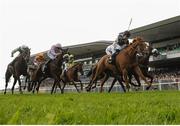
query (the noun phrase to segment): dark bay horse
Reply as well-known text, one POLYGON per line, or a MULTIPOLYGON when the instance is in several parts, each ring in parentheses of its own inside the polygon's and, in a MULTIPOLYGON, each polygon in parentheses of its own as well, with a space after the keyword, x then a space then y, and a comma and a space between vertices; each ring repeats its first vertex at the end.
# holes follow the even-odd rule
POLYGON ((81 92, 83 89, 83 85, 79 77, 78 73, 81 73, 79 74, 83 75, 83 64, 79 62, 80 63, 78 63, 71 67, 66 71, 66 77, 65 75, 61 75, 61 79, 63 80, 64 84, 63 89, 62 87, 62 91, 64 91, 64 89, 67 83, 72 83, 75 87, 77 91, 78 92, 79 92, 79 88, 78 90, 77 86, 75 82, 79 82, 81 86, 81 92))
POLYGON ((28 49, 22 53, 18 56, 9 64, 8 63, 7 69, 5 75, 5 89, 4 94, 6 94, 6 92, 9 80, 12 75, 14 79, 14 80, 12 88, 12 95, 14 92, 14 88, 17 81, 18 81, 19 85, 19 89, 20 93, 22 93, 21 86, 21 82, 20 77, 21 75, 25 76, 29 75, 27 73, 27 64, 29 60, 30 56, 30 49, 28 49))
MULTIPOLYGON (((152 85, 146 80, 146 79, 142 73, 139 67, 137 62, 136 61, 136 54, 142 52, 146 48, 146 44, 145 44, 143 39, 139 37, 136 37, 131 44, 120 52, 116 57, 116 68, 118 71, 123 77, 123 78, 125 81, 127 89, 129 90, 130 87, 129 84, 127 77, 127 70, 129 69, 133 69, 137 74, 139 76, 149 85, 148 88, 152 85)), ((96 71, 94 77, 92 79, 91 83, 88 85, 87 90, 90 90, 93 83, 93 82, 97 80, 98 76, 102 74, 106 70, 110 67, 110 64, 108 62, 108 56, 106 55, 102 57, 97 65, 96 71)))
POLYGON ((55 89, 56 85, 58 85, 61 91, 61 93, 63 93, 62 90, 60 83, 60 76, 62 72, 63 54, 64 55, 67 51, 68 50, 63 50, 61 54, 60 52, 59 55, 57 55, 55 59, 50 61, 47 65, 47 70, 44 74, 42 71, 43 63, 42 66, 41 64, 39 68, 35 73, 32 79, 33 83, 34 83, 33 86, 33 93, 36 87, 37 93, 38 93, 41 82, 47 78, 51 78, 54 79, 54 82, 52 87, 51 94, 54 92, 54 87, 55 89))

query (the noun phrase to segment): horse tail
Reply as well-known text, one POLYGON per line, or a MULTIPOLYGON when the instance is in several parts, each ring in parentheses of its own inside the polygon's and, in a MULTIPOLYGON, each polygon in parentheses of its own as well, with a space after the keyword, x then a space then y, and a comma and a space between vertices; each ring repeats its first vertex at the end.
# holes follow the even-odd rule
POLYGON ((93 75, 96 70, 97 66, 93 67, 92 67, 89 72, 88 72, 86 76, 88 77, 92 75, 93 72, 93 75))
POLYGON ((86 76, 89 77, 92 73, 92 67, 89 72, 88 72, 86 76))
POLYGON ((13 71, 11 67, 12 66, 8 66, 5 74, 5 79, 6 83, 8 83, 10 79, 11 75, 12 77, 13 72, 11 71, 13 71))

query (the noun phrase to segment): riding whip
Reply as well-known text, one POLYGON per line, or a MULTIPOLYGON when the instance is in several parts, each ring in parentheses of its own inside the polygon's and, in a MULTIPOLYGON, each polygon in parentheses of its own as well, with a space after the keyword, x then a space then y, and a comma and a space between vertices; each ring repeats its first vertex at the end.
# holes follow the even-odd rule
POLYGON ((132 22, 132 18, 131 18, 128 28, 128 32, 129 30, 130 27, 132 22))

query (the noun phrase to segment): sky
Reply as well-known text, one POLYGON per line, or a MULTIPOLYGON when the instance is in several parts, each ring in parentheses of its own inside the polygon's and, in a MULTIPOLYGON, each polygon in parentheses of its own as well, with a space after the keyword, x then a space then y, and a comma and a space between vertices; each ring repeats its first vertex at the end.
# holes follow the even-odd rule
MULTIPOLYGON (((131 17, 132 19, 132 23, 130 29, 132 29, 166 19, 176 16, 180 15, 180 0, 0 0, 0 89, 3 89, 5 84, 4 76, 7 64, 11 62, 14 58, 10 57, 11 51, 17 47, 23 44, 28 45, 31 49, 31 53, 33 54, 50 49, 51 45, 58 43, 62 43, 62 46, 73 45, 90 42, 101 40, 115 40, 119 32, 127 30, 131 17)), ((8 88, 11 88, 12 84, 10 82, 8 88)), ((19 55, 17 53, 15 56, 19 55)))

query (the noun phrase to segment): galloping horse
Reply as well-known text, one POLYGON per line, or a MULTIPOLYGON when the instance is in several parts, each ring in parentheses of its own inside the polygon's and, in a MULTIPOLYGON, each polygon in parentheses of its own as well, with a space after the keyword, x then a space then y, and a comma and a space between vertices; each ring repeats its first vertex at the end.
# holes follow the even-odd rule
POLYGON ((29 61, 30 55, 30 49, 28 49, 22 53, 18 56, 9 64, 8 63, 7 69, 5 75, 5 80, 6 84, 5 85, 5 89, 4 94, 6 94, 6 92, 9 80, 12 75, 14 79, 14 80, 12 88, 12 95, 14 92, 14 88, 17 81, 18 81, 19 85, 19 89, 20 93, 22 93, 21 86, 21 82, 20 77, 21 75, 26 76, 27 76, 27 62, 29 61))
POLYGON ((63 57, 64 53, 68 50, 63 50, 61 54, 60 52, 59 56, 58 54, 55 59, 50 61, 47 65, 47 70, 44 74, 42 71, 43 64, 41 65, 40 66, 38 70, 37 70, 35 75, 34 73, 34 77, 32 79, 33 82, 35 83, 33 89, 33 93, 35 89, 35 86, 37 91, 37 93, 38 93, 40 85, 42 81, 49 77, 49 78, 53 78, 54 80, 53 86, 52 87, 51 94, 52 94, 56 85, 58 85, 61 91, 61 93, 63 93, 61 88, 60 81, 60 76, 62 72, 62 68, 61 68, 63 61, 63 57), (37 88, 36 85, 36 83, 38 83, 37 88))
MULTIPOLYGON (((143 56, 137 58, 138 63, 141 70, 144 76, 149 78, 150 79, 150 83, 154 82, 153 81, 153 76, 148 73, 148 69, 149 61, 150 56, 152 55, 156 57, 161 54, 155 49, 151 47, 153 46, 149 45, 147 46, 148 48, 147 50, 143 52, 143 56)), ((141 83, 139 79, 139 77, 132 69, 128 71, 129 82, 132 83, 131 81, 132 77, 133 74, 138 84, 137 86, 140 87, 141 85, 141 83)), ((108 92, 110 92, 114 85, 116 81, 117 80, 114 80, 110 87, 108 92)))
MULTIPOLYGON (((116 57, 116 69, 118 70, 119 74, 122 74, 126 84, 127 89, 129 90, 130 87, 128 82, 127 75, 127 69, 133 69, 138 76, 139 76, 149 85, 147 89, 149 89, 149 88, 151 85, 146 79, 142 73, 140 69, 136 60, 136 54, 141 52, 145 49, 146 45, 143 39, 139 37, 136 37, 131 44, 120 52, 116 57)), ((96 81, 99 75, 100 75, 108 69, 109 69, 111 64, 108 63, 108 56, 106 55, 102 57, 97 65, 96 71, 94 77, 92 77, 92 80, 90 84, 88 85, 87 90, 88 91, 90 90, 92 85, 94 81, 96 81)))
POLYGON ((72 83, 75 87, 78 92, 79 92, 79 91, 76 84, 74 83, 76 82, 80 82, 81 86, 81 92, 83 89, 83 85, 80 79, 79 78, 78 72, 79 73, 80 72, 82 76, 83 74, 83 64, 82 63, 78 63, 68 69, 66 73, 66 77, 65 75, 61 75, 61 79, 63 80, 64 84, 63 89, 62 87, 62 91, 64 91, 65 86, 67 83, 68 81, 68 83, 72 82, 72 83))
MULTIPOLYGON (((110 66, 107 71, 106 69, 105 72, 98 76, 97 80, 102 80, 101 84, 99 85, 101 85, 100 92, 104 91, 103 90, 103 86, 104 84, 108 79, 110 77, 114 77, 116 80, 113 80, 116 82, 118 79, 118 81, 122 88, 125 93, 126 91, 124 85, 123 85, 121 76, 117 76, 119 75, 117 69, 116 71, 116 67, 114 65, 110 64, 111 68, 110 66)), ((92 78, 95 76, 96 69, 97 65, 96 67, 97 64, 95 64, 94 67, 93 66, 89 72, 88 71, 87 77, 91 76, 92 74, 92 78)), ((97 82, 94 83, 96 84, 92 87, 93 88, 91 89, 96 88, 97 82)), ((88 88, 89 87, 86 87, 87 91, 89 91, 88 88)), ((91 79, 90 84, 92 80, 92 79, 91 79)))

